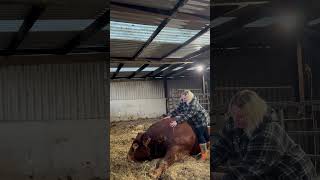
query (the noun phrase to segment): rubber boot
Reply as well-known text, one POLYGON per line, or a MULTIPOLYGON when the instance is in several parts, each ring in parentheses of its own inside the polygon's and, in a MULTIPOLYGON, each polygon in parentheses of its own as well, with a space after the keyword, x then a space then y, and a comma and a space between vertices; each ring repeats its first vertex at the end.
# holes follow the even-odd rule
POLYGON ((206 143, 202 144, 199 144, 201 151, 201 160, 203 160, 203 161, 207 159, 208 154, 207 145, 206 143))

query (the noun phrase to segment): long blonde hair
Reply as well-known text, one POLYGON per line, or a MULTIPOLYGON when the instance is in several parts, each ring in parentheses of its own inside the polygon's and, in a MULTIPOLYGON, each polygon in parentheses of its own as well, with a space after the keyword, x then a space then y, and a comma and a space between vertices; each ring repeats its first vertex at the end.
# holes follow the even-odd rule
POLYGON ((194 97, 194 94, 189 90, 185 90, 181 93, 181 97, 183 94, 186 98, 188 104, 191 102, 194 97))
POLYGON ((233 116, 231 113, 231 107, 234 105, 240 108, 241 112, 245 114, 245 119, 247 122, 247 127, 244 129, 248 136, 250 137, 255 129, 261 124, 264 118, 264 116, 267 112, 267 105, 265 101, 256 93, 254 91, 248 90, 242 90, 235 94, 230 101, 228 109, 229 115, 233 116))

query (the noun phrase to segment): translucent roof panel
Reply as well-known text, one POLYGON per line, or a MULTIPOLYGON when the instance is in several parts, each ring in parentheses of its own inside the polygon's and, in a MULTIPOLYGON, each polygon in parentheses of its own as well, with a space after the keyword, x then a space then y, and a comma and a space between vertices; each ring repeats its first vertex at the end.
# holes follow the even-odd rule
POLYGON ((179 28, 176 28, 166 27, 162 29, 162 30, 154 40, 154 42, 174 43, 176 44, 177 43, 181 44, 183 43, 192 37, 199 32, 199 30, 177 29, 179 28))
POLYGON ((147 41, 148 39, 156 29, 157 27, 158 26, 147 25, 137 24, 121 22, 110 21, 110 39, 130 40, 137 41, 147 41))
MULTIPOLYGON (((128 67, 124 68, 121 68, 120 72, 133 72, 137 71, 140 67, 128 67)), ((149 72, 154 71, 160 67, 146 67, 146 68, 141 71, 144 72, 149 72)), ((110 68, 110 72, 116 72, 117 68, 110 68)))
POLYGON ((40 20, 36 21, 30 31, 79 31, 83 30, 87 27, 93 22, 94 22, 94 19, 71 19, 67 20, 40 20))
POLYGON ((23 20, 0 20, 0 32, 17 32, 22 24, 23 22, 23 20))
POLYGON ((210 45, 210 31, 208 31, 187 45, 183 47, 174 53, 169 56, 168 58, 182 58, 188 55, 189 54, 199 50, 203 47, 207 45, 210 45))
MULTIPOLYGON (((132 23, 119 22, 111 21, 110 24, 110 38, 113 39, 134 40, 132 41, 147 41, 148 39, 157 28, 157 26, 151 25, 134 24, 132 23)), ((180 29, 178 28, 166 27, 162 29, 162 30, 153 41, 153 42, 174 43, 179 43, 179 44, 183 43, 199 32, 199 30, 180 29)))
POLYGON ((176 71, 182 69, 184 67, 178 67, 174 69, 171 71, 176 71))

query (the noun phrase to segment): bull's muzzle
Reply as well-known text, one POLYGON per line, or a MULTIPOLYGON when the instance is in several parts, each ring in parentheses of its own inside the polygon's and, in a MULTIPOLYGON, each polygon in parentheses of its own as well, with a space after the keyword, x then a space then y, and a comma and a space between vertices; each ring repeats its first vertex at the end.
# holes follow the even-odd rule
POLYGON ((128 155, 127 156, 127 160, 130 162, 134 162, 134 160, 132 156, 128 155))

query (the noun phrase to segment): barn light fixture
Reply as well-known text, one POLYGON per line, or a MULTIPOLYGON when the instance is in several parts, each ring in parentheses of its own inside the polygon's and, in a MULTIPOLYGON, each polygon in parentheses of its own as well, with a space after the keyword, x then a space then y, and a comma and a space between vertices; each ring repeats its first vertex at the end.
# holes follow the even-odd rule
POLYGON ((198 65, 196 68, 198 72, 202 72, 204 69, 203 65, 198 65))

